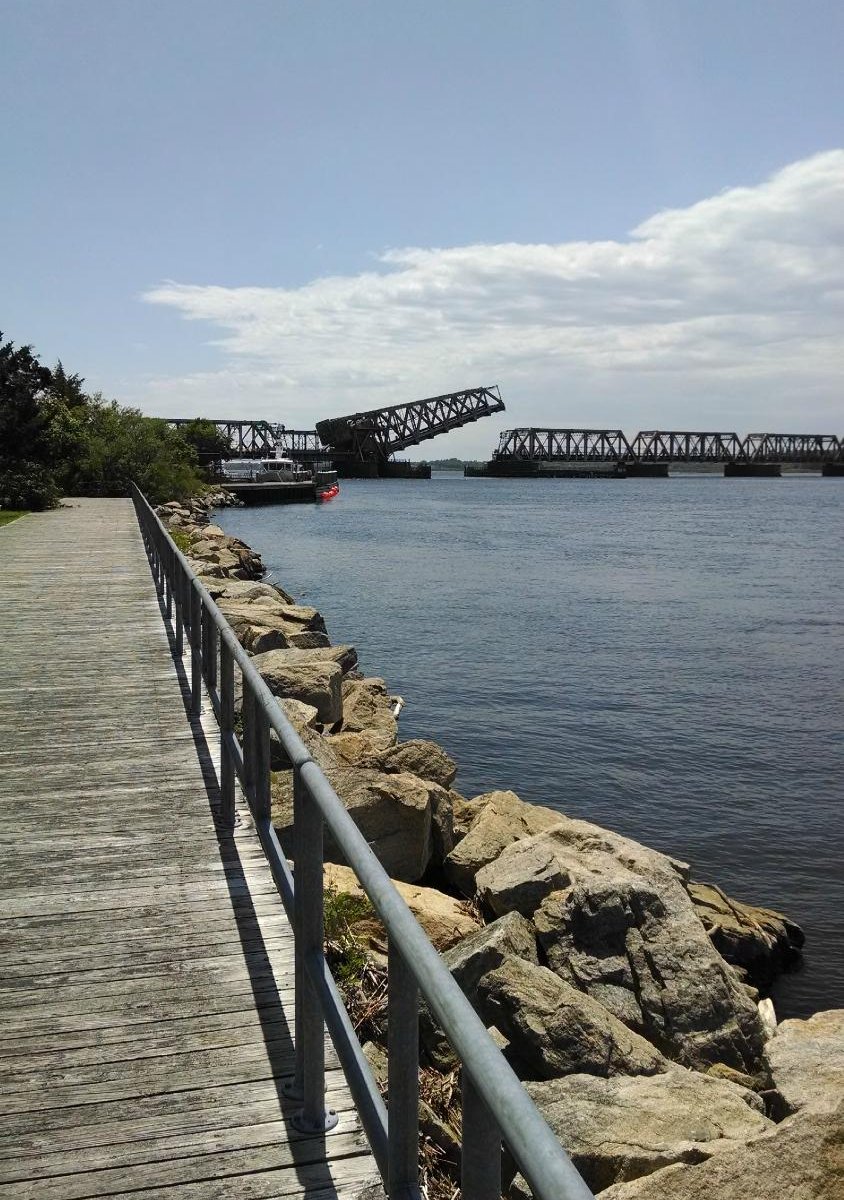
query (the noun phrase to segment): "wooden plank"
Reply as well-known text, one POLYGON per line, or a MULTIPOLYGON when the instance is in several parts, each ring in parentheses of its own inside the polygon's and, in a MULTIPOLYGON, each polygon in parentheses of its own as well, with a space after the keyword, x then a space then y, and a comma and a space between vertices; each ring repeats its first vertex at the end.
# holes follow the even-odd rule
POLYGON ((235 834, 218 829, 220 739, 210 713, 188 720, 184 687, 191 666, 174 662, 131 505, 124 501, 78 501, 3 530, 4 571, 0 581, 0 639, 4 646, 0 696, 0 951, 6 967, 0 985, 0 1177, 3 1196, 58 1200, 100 1196, 195 1200, 267 1200, 272 1196, 370 1200, 384 1195, 334 1052, 327 1050, 327 1097, 341 1118, 338 1130, 323 1138, 304 1137, 293 1130, 281 1085, 293 1072, 292 932, 245 807, 235 834))
MULTIPOLYGON (((252 1144, 245 1149, 223 1150, 187 1157, 90 1172, 84 1169, 84 1158, 76 1157, 76 1172, 58 1177, 10 1182, 4 1185, 4 1195, 19 1200, 77 1200, 114 1195, 117 1188, 127 1192, 140 1187, 179 1186, 198 1179, 231 1180, 248 1171, 290 1168, 296 1169, 313 1164, 324 1164, 330 1159, 341 1159, 368 1154, 368 1146, 355 1114, 341 1113, 339 1126, 327 1137, 306 1137, 287 1128, 288 1138, 268 1145, 252 1144)), ((276 1125, 272 1131, 277 1135, 285 1132, 285 1125, 276 1125)))

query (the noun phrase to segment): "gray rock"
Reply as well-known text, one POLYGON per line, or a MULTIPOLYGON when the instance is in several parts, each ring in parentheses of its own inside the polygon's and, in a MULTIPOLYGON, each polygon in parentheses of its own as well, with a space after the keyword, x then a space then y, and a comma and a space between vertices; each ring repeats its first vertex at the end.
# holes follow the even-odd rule
POLYGON ((467 896, 474 896, 476 888, 476 876, 481 869, 498 858, 506 847, 519 840, 549 829, 561 820, 560 814, 548 809, 523 802, 513 791, 497 791, 475 798, 471 803, 472 811, 476 813, 467 832, 447 857, 445 864, 445 873, 450 882, 467 896))
POLYGON ((483 927, 466 937, 443 956, 444 961, 468 998, 474 1003, 477 995, 477 986, 482 976, 502 965, 505 960, 511 957, 518 957, 538 967, 535 933, 531 923, 517 913, 510 913, 483 927))
POLYGON ((435 742, 422 739, 411 739, 392 748, 383 756, 383 769, 388 772, 400 772, 407 771, 420 777, 434 782, 445 788, 450 787, 457 773, 457 767, 453 759, 435 742))
POLYGON ((567 1074, 586 1073, 604 1076, 618 1074, 652 1074, 667 1069, 668 1064, 654 1047, 615 1018, 598 1003, 562 980, 550 970, 513 956, 479 979, 478 994, 481 1014, 508 1038, 535 1078, 548 1079, 567 1074))
POLYGON ((774 1082, 788 1112, 806 1110, 831 1113, 844 1101, 844 1008, 819 1012, 804 1020, 792 1019, 781 1022, 774 1037, 766 1045, 765 1056, 774 1082))
MULTIPOLYGON (((591 1190, 599 1193, 613 1184, 642 1177, 674 1163, 696 1163, 775 1128, 764 1115, 762 1102, 757 1096, 733 1084, 677 1069, 651 1076, 616 1076, 609 1078, 580 1074, 526 1085, 528 1092, 591 1190)), ((526 1190, 523 1183, 512 1190, 517 1196, 526 1190)))
MULTIPOLYGON (((479 929, 478 919, 468 909, 465 904, 435 889, 393 879, 394 886, 436 949, 441 952, 446 952, 479 929)), ((367 895, 351 868, 327 862, 324 868, 325 889, 363 899, 367 895)), ((365 932, 370 944, 383 957, 387 952, 387 934, 381 922, 370 916, 359 921, 352 922, 351 929, 356 934, 366 926, 365 932)))
MULTIPOLYGON (((529 922, 516 913, 511 913, 465 937, 443 955, 443 960, 473 1006, 478 1009, 478 983, 482 976, 503 964, 509 957, 516 956, 538 966, 535 934, 529 922)), ((441 1071, 453 1070, 458 1063, 448 1040, 425 1004, 420 1006, 420 1037, 428 1059, 441 1071)), ((499 1031, 498 1038, 508 1044, 499 1031)))
POLYGON ((758 1068, 766 1036, 756 1006, 731 968, 718 956, 697 916, 684 885, 683 868, 672 859, 594 825, 561 817, 559 823, 544 833, 515 842, 478 873, 476 881, 483 901, 496 913, 514 909, 532 918, 551 968, 566 981, 584 991, 679 1063, 703 1070, 718 1061, 753 1076, 758 1068))
POLYGON ((377 749, 366 732, 348 732, 342 731, 338 733, 326 734, 326 740, 329 741, 336 754, 348 765, 374 770, 382 771, 383 752, 377 749))
POLYGON ((341 720, 343 715, 341 688, 342 671, 338 663, 326 659, 295 662, 280 661, 276 656, 293 653, 313 653, 317 652, 272 651, 255 657, 253 661, 273 694, 280 697, 296 699, 316 708, 321 724, 333 724, 341 720))
POLYGON ((397 723, 392 714, 392 707, 384 681, 378 678, 366 678, 358 680, 345 680, 343 687, 343 732, 364 732, 376 752, 387 751, 397 743, 397 723))
MULTIPOLYGON (((338 761, 330 746, 330 738, 304 740, 376 856, 392 878, 415 883, 424 873, 431 858, 431 808, 428 784, 409 774, 388 775, 381 772, 352 768, 338 761)), ((293 858, 295 851, 292 833, 293 816, 292 771, 274 776, 272 818, 285 853, 293 858)), ((342 854, 326 829, 324 851, 326 861, 345 863, 342 854)))
POLYGON ((786 916, 776 911, 744 903, 731 898, 713 884, 689 881, 687 887, 696 911, 719 954, 729 963, 743 969, 751 983, 759 987, 767 987, 782 970, 792 968, 799 962, 805 938, 802 929, 786 916))
POLYGON ((287 670, 301 668, 325 662, 334 663, 341 667, 343 674, 352 669, 358 660, 354 647, 347 645, 341 645, 310 650, 300 649, 282 649, 255 656, 254 665, 266 679, 277 670, 287 670))
POLYGON ((453 790, 431 783, 429 789, 432 807, 432 817, 433 861, 438 867, 442 866, 446 857, 453 849, 455 844, 454 815, 455 808, 465 802, 463 797, 453 790))
MULTIPOLYGON (((294 699, 284 698, 279 698, 279 703, 285 715, 298 735, 307 742, 309 736, 318 722, 319 715, 317 709, 313 706, 294 699)), ((292 765, 274 730, 271 730, 270 736, 271 746, 271 769, 275 771, 288 768, 292 765)))
POLYGON ((834 1114, 804 1112, 790 1118, 770 1131, 742 1145, 728 1147, 698 1165, 673 1165, 632 1182, 616 1184, 601 1193, 601 1200, 844 1200, 844 1120, 840 1109, 834 1114))

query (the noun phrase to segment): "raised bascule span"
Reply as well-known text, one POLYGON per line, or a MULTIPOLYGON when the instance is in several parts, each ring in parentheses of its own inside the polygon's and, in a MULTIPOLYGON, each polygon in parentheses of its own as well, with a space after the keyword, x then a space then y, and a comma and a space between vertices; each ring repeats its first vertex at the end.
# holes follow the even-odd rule
POLYGON ((318 422, 315 430, 323 441, 337 452, 348 455, 361 462, 372 460, 387 461, 392 454, 505 409, 496 386, 471 389, 442 395, 406 404, 396 405, 318 422))
POLYGON ((722 465, 726 476, 770 477, 780 475, 783 466, 819 469, 823 475, 844 475, 844 439, 832 434, 799 434, 753 433, 743 437, 734 432, 686 431, 641 431, 629 437, 620 429, 589 429, 523 427, 503 431, 492 459, 481 468, 466 468, 467 475, 518 476, 567 476, 590 475, 621 478, 629 476, 667 476, 671 464, 722 465))
MULTIPOLYGON (((230 441, 232 457, 268 457, 275 452, 305 462, 329 461, 340 475, 430 477, 428 464, 395 462, 393 455, 432 438, 506 409, 497 386, 484 386, 445 394, 409 403, 393 405, 320 421, 314 430, 290 430, 283 425, 264 421, 213 420, 213 424, 230 441)), ((170 420, 176 426, 187 424, 188 418, 170 420)))

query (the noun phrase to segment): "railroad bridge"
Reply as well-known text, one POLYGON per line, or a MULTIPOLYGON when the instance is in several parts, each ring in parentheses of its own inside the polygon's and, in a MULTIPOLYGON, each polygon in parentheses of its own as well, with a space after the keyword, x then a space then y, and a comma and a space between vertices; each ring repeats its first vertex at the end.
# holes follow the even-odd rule
POLYGON ((735 432, 641 431, 629 438, 621 429, 589 429, 524 427, 504 431, 492 458, 485 468, 466 473, 497 475, 551 475, 602 474, 610 476, 667 475, 671 464, 723 465, 725 475, 767 476, 780 475, 783 465, 816 468, 829 475, 844 475, 844 439, 832 434, 751 433, 742 437, 735 432))
MULTIPOLYGON (((395 461, 394 455, 435 437, 506 409, 497 386, 483 386, 445 394, 413 402, 368 410, 318 422, 314 430, 288 429, 283 425, 260 420, 213 420, 217 428, 230 442, 232 457, 269 457, 277 453, 307 463, 329 462, 341 476, 430 477, 428 464, 395 461)), ((177 426, 189 423, 188 418, 179 418, 168 423, 177 426)))

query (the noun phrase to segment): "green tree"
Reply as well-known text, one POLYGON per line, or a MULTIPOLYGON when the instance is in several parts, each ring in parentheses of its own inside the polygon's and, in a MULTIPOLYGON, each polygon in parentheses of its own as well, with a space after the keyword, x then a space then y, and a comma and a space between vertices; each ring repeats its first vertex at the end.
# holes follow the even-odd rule
POLYGON ((4 343, 0 332, 0 507, 39 510, 54 506, 59 498, 63 468, 78 444, 81 426, 78 416, 72 415, 63 392, 81 391, 81 381, 62 372, 59 388, 55 391, 53 373, 39 363, 30 346, 17 347, 10 341, 4 343))
POLYGON ((217 428, 216 424, 211 420, 203 418, 198 418, 189 422, 184 425, 178 426, 178 432, 185 441, 195 449, 199 463, 205 464, 221 459, 227 458, 231 452, 231 443, 229 438, 217 428))
POLYGON ((134 481, 153 504, 166 500, 186 498, 201 487, 202 481, 198 473, 196 451, 165 420, 144 417, 139 410, 122 407, 114 401, 108 402, 99 394, 88 400, 82 451, 73 473, 71 490, 79 494, 106 496, 122 496, 128 493, 130 482, 134 481))

